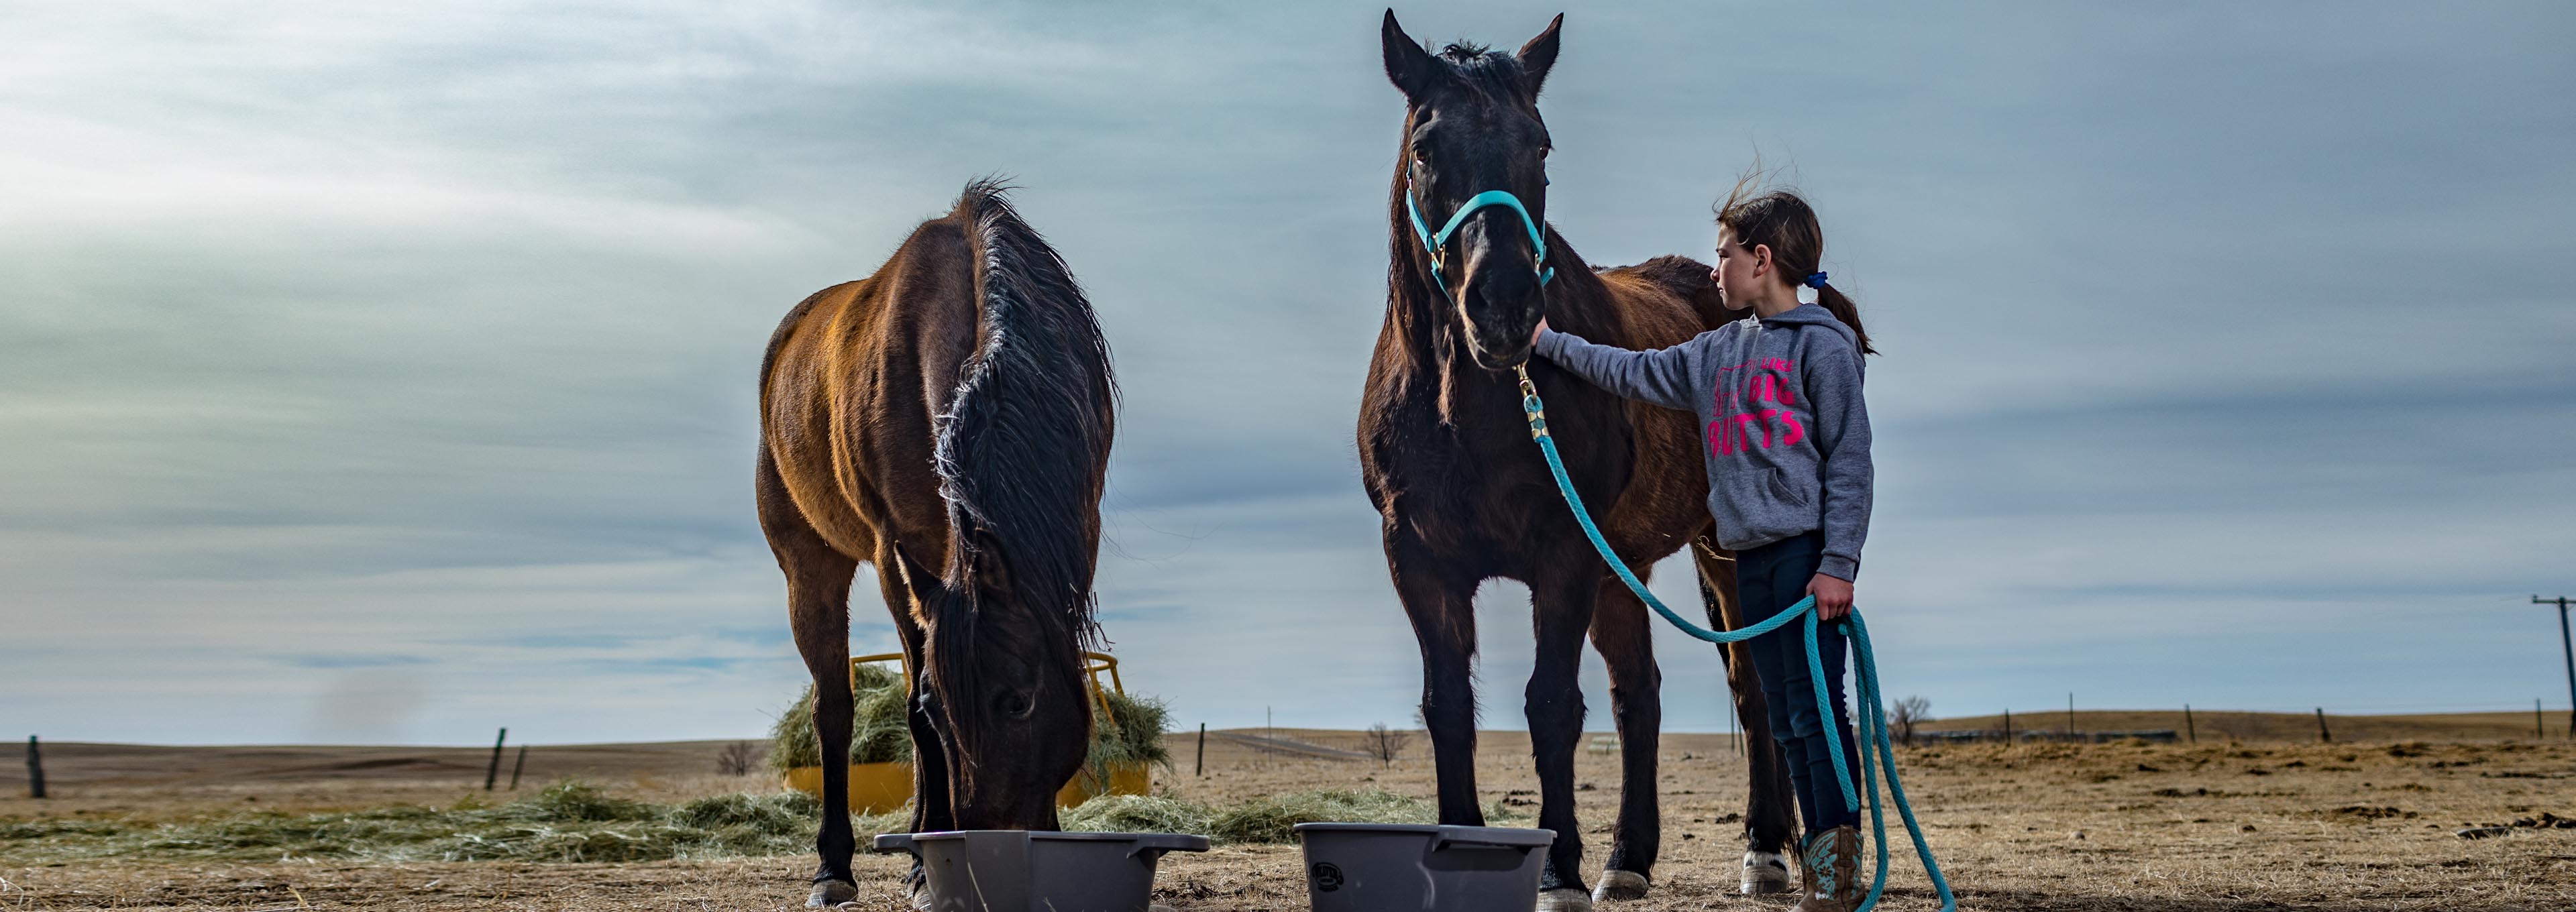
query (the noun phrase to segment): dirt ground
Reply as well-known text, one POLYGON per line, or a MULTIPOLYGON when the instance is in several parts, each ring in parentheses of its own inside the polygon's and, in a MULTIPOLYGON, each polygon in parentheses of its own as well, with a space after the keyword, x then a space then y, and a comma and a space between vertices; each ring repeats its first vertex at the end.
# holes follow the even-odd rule
MULTIPOLYGON (((2502 742, 2370 744, 1987 744, 1906 749, 1899 758, 1911 796, 1965 910, 2576 910, 2576 830, 2512 825, 2518 820, 2576 816, 2576 745, 2502 742), (2469 841, 2454 831, 2503 824, 2507 834, 2469 841)), ((630 864, 366 863, 288 859, 257 863, 170 862, 141 858, 64 862, 0 857, 0 909, 770 910, 798 907, 813 861, 803 856, 630 864)), ((453 801, 479 791, 485 751, 387 748, 126 748, 62 745, 48 752, 57 798, 29 801, 21 778, 0 806, 0 822, 66 815, 184 821, 250 807, 302 811, 453 801)), ((1786 909, 1789 900, 1734 896, 1745 768, 1727 735, 1668 735, 1661 746, 1665 845, 1651 897, 1608 910, 1786 909)), ((1158 789, 1207 803, 1316 788, 1373 788, 1430 797, 1434 779, 1419 735, 1395 764, 1261 749, 1255 732, 1211 736, 1203 777, 1190 774, 1196 744, 1188 734, 1172 739, 1179 771, 1161 775, 1158 789)), ((1295 846, 1237 846, 1164 860, 1157 898, 1181 910, 1303 910, 1306 902, 1295 846)), ((577 773, 656 800, 767 787, 762 779, 710 775, 717 742, 537 749, 528 775, 577 773)), ((1515 810, 1535 785, 1521 732, 1487 732, 1480 743, 1480 798, 1515 810)), ((1579 807, 1592 866, 1602 858, 1619 786, 1614 755, 1578 754, 1579 807)), ((1932 910, 1936 900, 1900 835, 1886 908, 1932 910)), ((869 907, 899 911, 896 859, 863 856, 859 868, 869 907)), ((1279 730, 1275 738, 1346 750, 1361 747, 1358 733, 1279 730)))

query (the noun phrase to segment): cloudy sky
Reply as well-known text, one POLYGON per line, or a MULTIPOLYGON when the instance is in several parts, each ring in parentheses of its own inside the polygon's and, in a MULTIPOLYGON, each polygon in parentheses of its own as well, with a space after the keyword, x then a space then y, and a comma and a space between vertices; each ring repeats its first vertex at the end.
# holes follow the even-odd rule
MULTIPOLYGON (((212 2, 0 6, 0 732, 73 740, 470 743, 502 725, 537 743, 749 736, 791 699, 803 673, 786 633, 782 584, 749 507, 757 361, 770 328, 805 293, 867 273, 976 174, 1014 175, 1023 212, 1059 245, 1100 309, 1127 393, 1107 512, 1101 600, 1131 688, 1168 697, 1182 726, 1407 724, 1419 658, 1388 583, 1350 440, 1363 369, 1384 308, 1384 193, 1402 108, 1378 66, 1378 6, 1303 4, 422 3, 387 6, 212 2)), ((2576 587, 2576 54, 2576 12, 2561 4, 1986 5, 1874 18, 1784 4, 1679 3, 1572 11, 1547 96, 1554 224, 1598 264, 1708 249, 1710 201, 1758 155, 1809 194, 1829 231, 1828 266, 1885 350, 1870 372, 1881 487, 1860 590, 1893 695, 1923 694, 1942 715, 2064 705, 2402 712, 2568 706, 2553 617, 2527 599, 2576 587)), ((1496 582, 1479 599, 1487 725, 1516 726, 1530 651, 1525 590, 1496 582)), ((1436 2, 1397 10, 1416 37, 1518 45, 1558 6, 1436 2)), ((1715 656, 1673 634, 1659 637, 1673 729, 1724 729, 1715 656)), ((862 579, 854 645, 890 647, 890 629, 862 579)), ((1609 706, 1596 657, 1585 669, 1597 728, 1609 706)), ((1668 566, 1656 589, 1689 602, 1688 577, 1668 566)))

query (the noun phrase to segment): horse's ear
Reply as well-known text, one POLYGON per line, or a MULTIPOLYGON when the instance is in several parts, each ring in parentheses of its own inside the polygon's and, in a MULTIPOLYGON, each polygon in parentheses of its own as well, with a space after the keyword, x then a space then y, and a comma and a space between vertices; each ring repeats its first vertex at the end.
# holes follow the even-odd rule
POLYGON ((1411 100, 1419 98, 1432 83, 1440 65, 1420 44, 1405 33, 1390 7, 1383 18, 1382 35, 1384 65, 1388 79, 1411 100))
POLYGON ((1517 54, 1529 94, 1534 98, 1539 94, 1544 81, 1557 58, 1559 49, 1559 34, 1563 19, 1561 12, 1551 22, 1543 32, 1521 47, 1517 54))

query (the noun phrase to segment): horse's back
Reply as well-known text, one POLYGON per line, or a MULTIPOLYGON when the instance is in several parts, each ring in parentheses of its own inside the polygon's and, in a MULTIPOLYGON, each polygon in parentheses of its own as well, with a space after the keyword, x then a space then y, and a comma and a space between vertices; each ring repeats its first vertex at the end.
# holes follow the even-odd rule
MULTIPOLYGON (((1597 274, 1620 295, 1630 311, 1686 312, 1695 328, 1681 338, 1714 328, 1742 315, 1740 311, 1731 316, 1723 306, 1706 264, 1686 257, 1666 254, 1637 264, 1600 270, 1597 274)), ((1662 342, 1652 348, 1675 343, 1662 342)))
MULTIPOLYGON (((883 267, 865 279, 830 286, 792 308, 773 336, 763 366, 761 397, 764 453, 804 520, 836 549, 858 560, 872 560, 878 537, 921 543, 944 542, 947 520, 933 468, 933 420, 953 397, 960 366, 974 349, 974 261, 965 220, 953 214, 921 224, 883 267)), ((913 553, 916 560, 940 561, 942 553, 913 553)))

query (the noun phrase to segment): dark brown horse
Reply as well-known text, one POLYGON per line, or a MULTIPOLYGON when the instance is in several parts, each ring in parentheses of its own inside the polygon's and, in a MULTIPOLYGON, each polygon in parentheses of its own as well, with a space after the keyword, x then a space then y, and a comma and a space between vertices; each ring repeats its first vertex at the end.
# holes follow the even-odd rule
POLYGON ((816 845, 822 859, 809 905, 824 906, 855 898, 845 763, 852 729, 847 596, 858 563, 872 563, 907 657, 915 796, 912 830, 1056 829, 1055 794, 1078 769, 1088 751, 1091 716, 1079 653, 1096 639, 1092 590, 1100 528, 1098 509, 1112 437, 1116 393, 1106 346, 1093 312, 1057 253, 1017 216, 994 183, 970 183, 950 214, 921 224, 875 275, 818 292, 793 308, 771 339, 762 372, 762 443, 755 479, 761 523, 786 578, 794 638, 815 682, 814 723, 822 743, 825 819, 816 845))
MULTIPOLYGON (((1738 316, 1723 309, 1702 264, 1676 256, 1595 272, 1551 228, 1545 235, 1544 263, 1521 216, 1500 205, 1477 209, 1440 251, 1442 277, 1408 214, 1406 194, 1434 228, 1483 191, 1508 191, 1526 206, 1531 223, 1544 225, 1549 134, 1535 103, 1557 53, 1561 17, 1515 54, 1456 44, 1435 55, 1404 33, 1390 11, 1381 31, 1386 72, 1408 101, 1403 140, 1389 198, 1389 300, 1363 399, 1357 438, 1366 488, 1382 516, 1384 545, 1394 585, 1415 630, 1424 658, 1423 714, 1436 752, 1439 820, 1448 824, 1481 824, 1473 767, 1476 715, 1470 668, 1476 642, 1471 598, 1483 579, 1517 578, 1531 589, 1537 655, 1524 703, 1542 795, 1539 825, 1558 833, 1541 883, 1540 909, 1588 909, 1581 873, 1582 834, 1574 813, 1573 757, 1585 713, 1576 677, 1586 633, 1610 669, 1613 717, 1622 745, 1623 791, 1599 899, 1642 897, 1659 848, 1656 759, 1660 706, 1646 610, 1595 554, 1564 505, 1524 421, 1511 368, 1529 362, 1533 330, 1543 312, 1553 327, 1604 343, 1639 349, 1671 346, 1738 316)), ((1639 574, 1712 527, 1692 416, 1618 399, 1539 360, 1528 369, 1550 406, 1551 429, 1582 499, 1594 508, 1613 549, 1639 574)), ((1728 671, 1754 756, 1747 881, 1776 864, 1791 831, 1791 798, 1748 662, 1736 655, 1728 671)), ((1732 564, 1713 549, 1700 553, 1711 622, 1734 627, 1732 564)))

